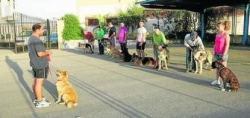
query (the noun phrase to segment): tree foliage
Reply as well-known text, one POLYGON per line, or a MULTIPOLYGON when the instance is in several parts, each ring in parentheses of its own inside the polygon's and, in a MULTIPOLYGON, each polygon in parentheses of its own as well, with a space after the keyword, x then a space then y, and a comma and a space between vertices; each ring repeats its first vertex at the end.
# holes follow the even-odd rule
POLYGON ((143 13, 144 8, 134 5, 132 6, 125 11, 120 11, 118 14, 118 19, 119 21, 123 21, 127 27, 127 28, 132 30, 132 32, 138 27, 138 23, 141 21, 146 21, 144 16, 143 13))
POLYGON ((232 7, 214 7, 216 8, 211 8, 206 11, 205 16, 206 32, 212 34, 212 33, 216 33, 216 29, 218 28, 216 28, 218 21, 223 19, 224 20, 229 20, 230 15, 232 15, 233 9, 232 7))
POLYGON ((64 23, 64 28, 62 34, 62 36, 64 40, 77 40, 82 39, 83 31, 83 30, 80 25, 80 23, 78 17, 72 14, 67 14, 63 17, 64 23))

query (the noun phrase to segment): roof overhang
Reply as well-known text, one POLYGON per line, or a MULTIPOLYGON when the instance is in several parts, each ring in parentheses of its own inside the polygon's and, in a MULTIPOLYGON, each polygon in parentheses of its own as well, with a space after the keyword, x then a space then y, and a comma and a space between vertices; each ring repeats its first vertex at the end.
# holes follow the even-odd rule
POLYGON ((205 9, 213 7, 222 6, 226 6, 239 7, 244 8, 245 5, 250 3, 250 0, 146 0, 136 3, 139 4, 143 7, 147 8, 151 8, 168 9, 181 9, 188 10, 196 12, 203 12, 205 9))

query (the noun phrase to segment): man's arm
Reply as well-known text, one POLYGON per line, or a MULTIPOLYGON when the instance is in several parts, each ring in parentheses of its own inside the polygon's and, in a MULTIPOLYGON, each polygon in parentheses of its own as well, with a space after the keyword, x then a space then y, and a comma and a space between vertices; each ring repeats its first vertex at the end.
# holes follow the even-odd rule
POLYGON ((189 36, 188 34, 187 34, 184 39, 184 46, 188 48, 191 48, 189 44, 187 42, 189 39, 188 40, 189 36))
POLYGON ((37 52, 37 55, 40 57, 50 56, 52 53, 52 52, 53 51, 49 50, 45 52, 37 52))

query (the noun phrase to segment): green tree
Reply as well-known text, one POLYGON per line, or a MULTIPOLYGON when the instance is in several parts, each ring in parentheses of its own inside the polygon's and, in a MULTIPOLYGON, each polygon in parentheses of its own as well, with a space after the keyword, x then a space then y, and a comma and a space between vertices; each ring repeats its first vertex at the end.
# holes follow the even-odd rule
POLYGON ((132 33, 135 29, 136 28, 137 28, 139 21, 146 21, 146 20, 143 13, 144 10, 145 9, 139 6, 134 5, 132 6, 125 11, 123 12, 124 11, 120 11, 118 14, 118 19, 119 21, 123 21, 126 25, 129 30, 131 27, 132 33))
POLYGON ((82 27, 80 25, 80 21, 79 23, 78 17, 72 14, 67 14, 63 17, 64 23, 64 28, 62 34, 63 39, 67 41, 68 40, 77 40, 82 39, 83 31, 82 27))

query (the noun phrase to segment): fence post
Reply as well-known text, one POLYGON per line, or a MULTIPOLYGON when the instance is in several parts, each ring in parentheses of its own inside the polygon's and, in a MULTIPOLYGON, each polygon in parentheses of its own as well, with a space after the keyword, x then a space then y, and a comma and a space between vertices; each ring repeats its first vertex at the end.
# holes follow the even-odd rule
POLYGON ((47 20, 47 30, 48 44, 50 50, 51 48, 50 35, 50 23, 48 18, 47 20))
POLYGON ((14 42, 15 46, 14 44, 15 49, 15 53, 17 53, 17 49, 16 38, 16 30, 15 19, 15 15, 13 11, 13 19, 14 33, 14 42))

